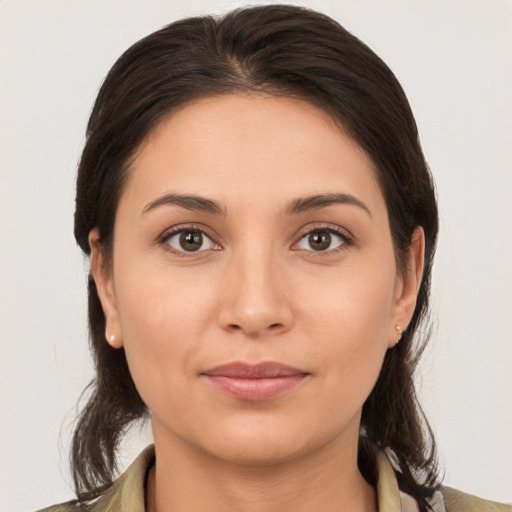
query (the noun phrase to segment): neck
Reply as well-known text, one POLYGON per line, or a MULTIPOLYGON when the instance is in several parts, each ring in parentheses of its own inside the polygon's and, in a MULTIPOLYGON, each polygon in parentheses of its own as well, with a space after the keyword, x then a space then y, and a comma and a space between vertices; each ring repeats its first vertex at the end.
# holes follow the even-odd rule
POLYGON ((357 467, 357 440, 348 447, 342 445, 336 440, 307 455, 271 464, 245 465, 223 461, 195 449, 184 443, 173 443, 169 446, 159 442, 159 437, 155 431, 156 463, 148 478, 146 494, 146 512, 196 512, 207 510, 257 512, 280 512, 291 510, 298 512, 317 510, 324 512, 377 512, 376 492, 363 478, 357 467))

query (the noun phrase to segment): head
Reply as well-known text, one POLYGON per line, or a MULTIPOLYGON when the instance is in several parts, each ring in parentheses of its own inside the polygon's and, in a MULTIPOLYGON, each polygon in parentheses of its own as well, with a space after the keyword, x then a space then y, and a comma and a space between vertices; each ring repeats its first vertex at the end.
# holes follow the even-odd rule
MULTIPOLYGON (((265 336, 274 341, 303 337, 306 352, 309 329, 320 325, 299 320, 304 317, 331 317, 339 311, 332 304, 353 302, 352 321, 344 324, 353 340, 359 340, 370 319, 377 318, 366 353, 351 349, 340 331, 340 358, 347 354, 373 361, 359 390, 360 402, 351 404, 358 427, 359 447, 358 459, 361 472, 371 483, 374 449, 390 449, 404 477, 404 486, 421 500, 430 494, 435 483, 434 449, 414 394, 413 373, 424 342, 417 331, 428 310, 430 272, 437 234, 437 209, 432 180, 420 147, 416 125, 404 93, 391 71, 370 49, 328 17, 303 8, 277 5, 236 10, 221 18, 201 17, 178 21, 141 40, 121 56, 104 81, 91 115, 77 181, 75 236, 81 248, 99 264, 89 280, 89 312, 91 339, 97 375, 75 433, 73 455, 77 491, 85 498, 111 483, 115 465, 116 449, 124 431, 134 421, 144 418, 161 397, 146 396, 140 363, 139 325, 128 325, 130 304, 115 305, 114 294, 122 301, 122 276, 130 275, 133 250, 126 243, 132 211, 171 191, 205 196, 220 204, 218 210, 236 211, 236 220, 216 221, 222 214, 203 211, 200 224, 216 232, 205 232, 212 245, 191 263, 174 265, 173 283, 187 265, 202 274, 207 287, 223 290, 214 326, 235 339, 253 339, 260 323, 242 318, 243 301, 259 294, 265 280, 278 284, 263 298, 269 313, 265 336), (350 228, 371 221, 382 243, 370 247, 366 267, 359 267, 346 296, 334 286, 342 264, 334 252, 321 264, 307 255, 297 263, 278 256, 280 246, 289 248, 294 259, 311 239, 298 230, 306 224, 319 241, 328 235, 333 247, 350 246, 350 228), (343 232, 336 233, 328 226, 313 226, 309 213, 331 207, 343 207, 343 232), (297 198, 319 196, 315 208, 296 207, 294 220, 279 221, 277 213, 297 198), (241 231, 249 226, 276 243, 266 252, 261 242, 249 250, 241 231), (224 151, 221 134, 240 148, 241 170, 238 178, 232 150, 224 151), (341 192, 353 198, 337 206, 324 196, 341 192), (215 161, 222 162, 223 175, 205 175, 205 169, 215 161), (212 263, 222 253, 233 255, 227 266, 212 263), (107 344, 105 331, 115 331, 117 348, 107 344), (287 299, 290 286, 301 300, 296 304, 287 299), (306 275, 310 289, 319 282, 319 293, 305 293, 306 275), (173 157, 178 162, 176 175, 166 163, 173 157), (407 301, 399 302, 405 283, 409 283, 407 301), (395 324, 405 330, 396 346, 395 324), (321 170, 314 160, 319 154, 326 158, 321 170), (203 155, 197 141, 210 145, 203 155), (289 134, 288 144, 273 143, 289 134), (230 239, 246 249, 236 252, 230 239), (237 122, 245 134, 237 139, 237 122), (337 166, 350 172, 335 174, 337 166), (358 299, 352 291, 363 290, 358 299), (366 303, 375 309, 363 310, 366 303)), ((197 301, 197 322, 205 333, 211 326, 199 314, 208 308, 198 289, 176 286, 172 307, 180 319, 180 304, 197 301)), ((147 279, 137 283, 142 297, 151 279, 161 282, 153 264, 147 279)), ((215 362, 227 362, 223 345, 207 349, 222 355, 215 362)), ((180 238, 165 231, 165 243, 175 247, 180 238)), ((336 320, 323 335, 335 339, 336 320)), ((272 355, 286 355, 286 342, 272 355)), ((255 354, 253 345, 245 344, 245 355, 255 354)), ((156 302, 148 311, 168 307, 156 302)), ((325 215, 332 221, 338 212, 325 215)))

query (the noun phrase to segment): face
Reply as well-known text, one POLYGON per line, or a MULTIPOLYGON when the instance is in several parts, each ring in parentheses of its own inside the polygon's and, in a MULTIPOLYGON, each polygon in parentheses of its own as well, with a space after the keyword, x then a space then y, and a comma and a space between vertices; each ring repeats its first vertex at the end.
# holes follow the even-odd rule
POLYGON ((92 267, 107 320, 107 333, 116 335, 116 346, 123 345, 137 390, 151 411, 155 442, 184 445, 223 460, 259 464, 293 459, 332 444, 356 449, 362 405, 376 382, 385 353, 397 340, 396 324, 405 329, 412 315, 421 273, 421 237, 413 239, 412 262, 405 274, 397 272, 386 207, 371 161, 358 146, 315 107, 297 100, 267 96, 228 95, 200 100, 173 112, 144 140, 135 159, 116 214, 112 266, 107 272, 102 266, 97 232, 91 231, 92 267))

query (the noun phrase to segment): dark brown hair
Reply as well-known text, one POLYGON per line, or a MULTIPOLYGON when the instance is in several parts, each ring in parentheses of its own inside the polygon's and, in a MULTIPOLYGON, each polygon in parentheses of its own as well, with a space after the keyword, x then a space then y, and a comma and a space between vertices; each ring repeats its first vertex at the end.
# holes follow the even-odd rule
MULTIPOLYGON (((86 141, 78 171, 74 236, 84 252, 90 254, 88 235, 93 228, 99 228, 104 258, 109 261, 117 205, 129 172, 131 158, 143 140, 162 118, 179 105, 204 97, 236 92, 257 92, 303 99, 319 107, 339 123, 372 159, 387 206, 397 263, 403 271, 414 227, 423 226, 426 238, 426 264, 414 316, 397 347, 388 351, 378 381, 363 407, 359 454, 360 470, 370 483, 375 483, 375 449, 386 449, 396 463, 402 488, 414 496, 424 511, 437 483, 436 451, 433 437, 416 398, 413 376, 422 348, 428 339, 428 328, 417 329, 428 311, 431 268, 438 228, 437 206, 432 180, 419 143, 417 128, 405 94, 392 72, 373 51, 329 17, 302 7, 287 5, 272 5, 237 9, 221 17, 202 16, 177 21, 146 37, 127 50, 114 65, 102 85, 89 120, 86 141)), ((100 494, 111 485, 116 471, 116 451, 126 429, 148 412, 137 391, 127 366, 124 349, 114 350, 104 341, 105 319, 93 279, 89 276, 89 309, 90 339, 97 376, 89 385, 87 399, 76 426, 72 449, 72 466, 77 495, 82 502, 100 494)))

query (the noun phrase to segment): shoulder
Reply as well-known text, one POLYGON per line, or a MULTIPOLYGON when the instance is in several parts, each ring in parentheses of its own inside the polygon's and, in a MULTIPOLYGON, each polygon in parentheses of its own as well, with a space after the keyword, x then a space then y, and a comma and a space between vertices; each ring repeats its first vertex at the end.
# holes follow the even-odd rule
MULTIPOLYGON (((39 510, 36 512, 105 512, 109 510, 121 510, 112 503, 112 499, 106 499, 108 495, 105 495, 92 502, 82 503, 75 499, 70 501, 54 505, 39 510), (114 505, 113 509, 110 507, 114 505)), ((112 494, 111 492, 107 492, 108 494, 112 494)), ((117 493, 115 493, 115 497, 117 497, 117 493)))
POLYGON ((77 500, 73 500, 71 501, 55 505, 42 509, 41 509, 36 512, 79 512, 84 510, 77 500))
MULTIPOLYGON (((86 502, 81 502, 77 500, 73 500, 48 507, 37 511, 38 512, 110 512, 114 511, 118 512, 122 512, 127 509, 123 507, 121 501, 122 488, 119 484, 119 479, 106 492, 94 500, 86 502)), ((144 512, 144 508, 138 507, 135 512, 144 512)))
POLYGON ((449 487, 442 487, 441 491, 445 504, 446 512, 512 512, 512 505, 507 505, 483 499, 457 490, 449 487))
POLYGON ((154 446, 152 445, 146 448, 132 463, 128 469, 114 482, 112 486, 96 499, 85 504, 75 500, 55 505, 39 510, 39 512, 142 512, 145 510, 144 504, 145 484, 146 478, 149 470, 154 463, 155 457, 154 446))

